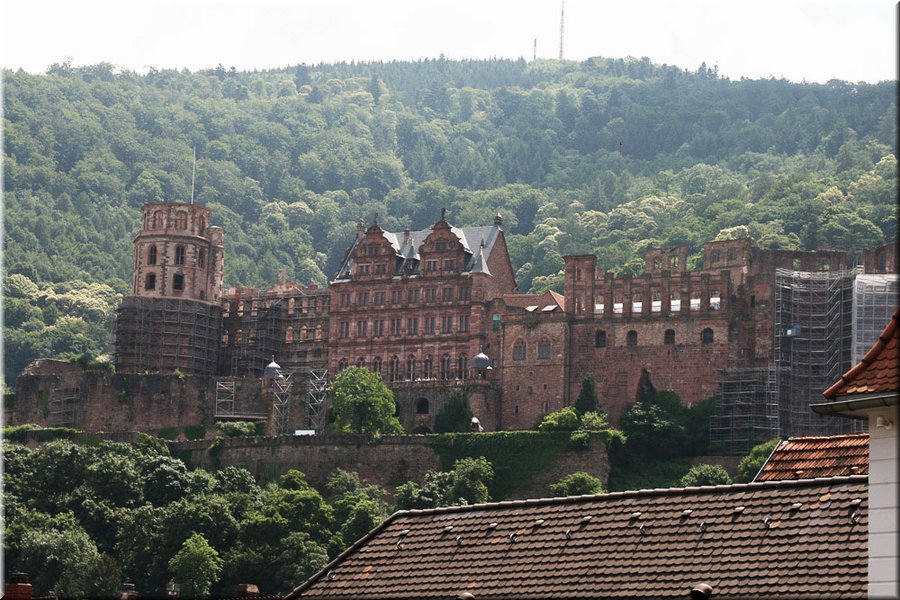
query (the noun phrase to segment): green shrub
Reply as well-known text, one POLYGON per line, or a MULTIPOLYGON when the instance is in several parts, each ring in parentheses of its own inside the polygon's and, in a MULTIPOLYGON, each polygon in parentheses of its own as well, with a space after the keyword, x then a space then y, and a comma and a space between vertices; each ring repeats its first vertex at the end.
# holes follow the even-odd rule
POLYGON ((743 458, 739 464, 735 482, 742 483, 747 483, 752 481, 772 452, 778 444, 780 440, 774 439, 767 442, 757 445, 743 458))
POLYGON ((198 439, 202 439, 205 437, 206 429, 206 425, 201 423, 196 425, 189 425, 184 427, 184 431, 187 438, 191 440, 198 439))
POLYGON ((168 440, 172 441, 177 439, 179 434, 179 427, 163 427, 158 430, 158 437, 168 440))
POLYGON ((258 423, 264 426, 264 422, 244 421, 235 421, 233 422, 220 422, 216 423, 216 429, 218 433, 226 437, 249 437, 259 435, 259 430, 258 423))
POLYGON ((580 420, 578 414, 574 408, 570 407, 565 407, 559 411, 548 414, 544 417, 538 426, 538 430, 543 432, 562 431, 572 431, 578 428, 580 424, 580 420))
POLYGON ((731 483, 731 479, 726 470, 720 465, 701 464, 692 466, 690 470, 681 478, 680 484, 683 487, 726 485, 731 483))
POLYGON ((549 487, 555 496, 569 496, 606 493, 602 481, 598 478, 586 472, 581 471, 570 474, 549 487))
POLYGON ((473 415, 467 398, 465 394, 461 392, 455 392, 444 406, 440 409, 435 418, 434 431, 437 433, 448 433, 457 432, 462 433, 470 431, 471 421, 473 415))

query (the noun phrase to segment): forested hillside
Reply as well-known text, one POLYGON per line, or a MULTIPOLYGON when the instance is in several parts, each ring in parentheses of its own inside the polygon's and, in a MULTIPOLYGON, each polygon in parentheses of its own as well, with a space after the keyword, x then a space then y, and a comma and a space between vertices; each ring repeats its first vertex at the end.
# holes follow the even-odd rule
POLYGON ((43 75, 4 71, 4 278, 6 383, 34 356, 105 353, 109 350, 108 327, 118 294, 129 292, 132 245, 142 203, 165 200, 190 201, 193 147, 197 151, 195 200, 214 209, 214 224, 226 227, 226 285, 268 286, 284 268, 289 279, 324 284, 335 269, 359 219, 377 217, 385 229, 427 228, 445 207, 455 225, 479 225, 502 213, 520 291, 560 287, 563 254, 597 253, 601 267, 618 272, 640 272, 642 250, 652 245, 701 244, 720 235, 750 235, 763 247, 860 249, 896 239, 896 82, 799 84, 776 79, 729 81, 704 65, 694 71, 652 64, 648 59, 594 59, 583 62, 487 60, 328 64, 249 73, 234 70, 122 72, 107 64, 79 68, 55 64, 43 75))

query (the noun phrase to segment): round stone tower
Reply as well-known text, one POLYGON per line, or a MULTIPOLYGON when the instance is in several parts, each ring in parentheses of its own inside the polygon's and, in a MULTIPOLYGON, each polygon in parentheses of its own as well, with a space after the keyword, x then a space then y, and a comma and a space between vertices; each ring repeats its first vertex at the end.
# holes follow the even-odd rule
POLYGON ((223 286, 223 230, 209 225, 210 209, 201 206, 178 203, 155 203, 143 206, 142 226, 134 241, 135 250, 133 280, 133 294, 137 296, 161 298, 166 297, 218 302, 222 296, 223 286))
POLYGON ((210 210, 202 206, 180 203, 152 203, 144 206, 141 228, 134 239, 134 264, 131 295, 124 298, 118 312, 116 334, 116 369, 122 373, 161 373, 177 371, 186 374, 214 375, 217 367, 221 332, 222 312, 224 236, 222 228, 209 226, 210 210))

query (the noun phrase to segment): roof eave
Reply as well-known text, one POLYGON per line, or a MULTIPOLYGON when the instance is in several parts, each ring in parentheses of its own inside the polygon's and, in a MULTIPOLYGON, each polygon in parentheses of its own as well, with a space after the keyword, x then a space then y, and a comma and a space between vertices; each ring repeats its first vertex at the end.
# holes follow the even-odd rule
POLYGON ((866 420, 868 409, 894 406, 898 406, 898 391, 863 394, 841 397, 836 401, 809 405, 813 411, 821 415, 834 415, 866 420))

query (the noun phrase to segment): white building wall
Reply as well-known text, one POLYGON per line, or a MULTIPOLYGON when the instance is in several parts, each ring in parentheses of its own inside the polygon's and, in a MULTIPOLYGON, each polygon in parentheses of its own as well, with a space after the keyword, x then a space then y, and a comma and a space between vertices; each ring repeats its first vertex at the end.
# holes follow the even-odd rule
POLYGON ((896 407, 887 407, 869 412, 870 447, 869 452, 869 513, 868 518, 869 540, 869 563, 868 594, 870 598, 897 598, 900 594, 898 586, 898 531, 897 522, 898 500, 898 428, 896 407), (878 416, 892 424, 890 429, 876 426, 878 416))

